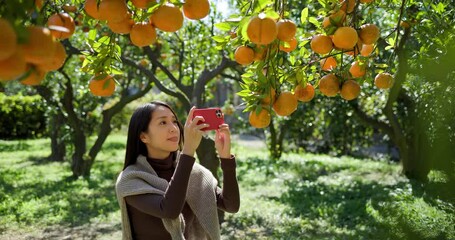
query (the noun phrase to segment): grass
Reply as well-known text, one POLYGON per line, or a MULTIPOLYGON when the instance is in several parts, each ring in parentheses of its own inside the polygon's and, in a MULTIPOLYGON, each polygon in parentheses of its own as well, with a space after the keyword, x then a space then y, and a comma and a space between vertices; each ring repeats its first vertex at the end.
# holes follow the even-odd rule
MULTIPOLYGON (((399 175, 399 166, 393 163, 349 158, 335 158, 324 155, 302 154, 286 154, 277 162, 270 161, 264 149, 243 147, 239 144, 234 146, 233 152, 238 156, 238 176, 241 193, 241 210, 236 214, 226 214, 222 229, 222 239, 455 239, 455 207, 449 203, 417 193, 411 182, 399 175)), ((49 139, 19 141, 0 141, 0 239, 60 239, 69 236, 73 239, 118 239, 120 235, 120 215, 114 189, 114 183, 123 163, 125 136, 118 134, 109 137, 97 159, 89 179, 72 180, 69 163, 49 162, 45 159, 50 153, 49 139)), ((434 173, 439 182, 443 178, 434 173)))

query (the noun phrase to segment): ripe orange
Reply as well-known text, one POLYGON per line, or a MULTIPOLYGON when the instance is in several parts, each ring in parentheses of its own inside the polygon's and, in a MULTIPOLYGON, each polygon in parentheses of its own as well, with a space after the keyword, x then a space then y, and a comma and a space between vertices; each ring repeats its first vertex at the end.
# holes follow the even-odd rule
POLYGON ((321 35, 323 34, 314 35, 310 43, 311 49, 315 52, 319 54, 326 54, 330 52, 333 48, 332 40, 329 36, 321 35))
POLYGON ((352 100, 356 98, 360 95, 360 91, 361 89, 359 84, 355 81, 351 79, 343 83, 340 93, 340 96, 344 99, 350 101, 348 100, 352 100))
POLYGON ((257 46, 254 50, 255 50, 254 59, 254 61, 260 61, 265 59, 267 52, 267 47, 262 45, 259 45, 261 46, 257 46))
POLYGON ((363 44, 361 50, 360 54, 363 56, 367 57, 368 56, 372 53, 374 49, 374 45, 372 44, 368 44, 370 45, 363 44))
POLYGON ((149 23, 143 22, 139 23, 137 23, 133 25, 131 30, 130 33, 130 39, 131 41, 135 46, 142 47, 148 46, 152 44, 156 41, 156 31, 154 27, 149 23))
POLYGON ((377 87, 380 89, 386 89, 391 88, 394 82, 393 76, 391 74, 383 72, 376 75, 374 82, 376 87, 377 87))
POLYGON ((352 77, 357 78, 363 77, 366 73, 366 68, 367 66, 364 62, 363 64, 358 61, 354 61, 351 65, 349 72, 350 72, 352 77))
POLYGON ((277 27, 277 38, 282 41, 289 41, 294 38, 295 35, 297 30, 296 24, 293 21, 289 20, 281 20, 276 23, 277 27))
POLYGON ((66 59, 67 55, 64 47, 62 43, 57 41, 54 42, 54 43, 56 47, 55 48, 54 56, 48 62, 44 62, 43 64, 38 65, 39 68, 45 71, 53 71, 57 70, 61 67, 62 67, 66 59))
POLYGON ((97 96, 106 97, 110 96, 114 93, 116 86, 115 87, 115 82, 112 75, 108 75, 101 79, 100 79, 96 76, 91 79, 89 83, 89 89, 93 95, 97 96))
POLYGON ((24 56, 26 61, 33 64, 41 64, 49 61, 53 58, 55 51, 55 46, 53 38, 49 29, 41 27, 35 26, 30 26, 26 28, 28 33, 28 38, 26 43, 22 45, 24 56))
POLYGON ((254 50, 249 47, 245 46, 239 46, 236 50, 234 54, 234 58, 236 62, 242 65, 247 65, 251 64, 254 60, 254 56, 255 56, 254 50))
POLYGON ((38 67, 29 65, 28 68, 26 75, 27 74, 28 74, 25 78, 20 81, 20 83, 24 85, 28 85, 32 86, 39 85, 44 79, 47 73, 47 72, 43 70, 38 67))
POLYGON ((326 28, 332 25, 333 25, 332 22, 336 25, 334 26, 342 26, 344 21, 345 21, 346 15, 346 13, 342 10, 340 10, 324 18, 322 25, 323 25, 323 28, 326 28))
MULTIPOLYGON (((363 43, 362 42, 360 38, 359 38, 355 46, 353 47, 352 51, 343 52, 346 53, 344 54, 350 55, 352 56, 357 55, 359 54, 362 48, 363 43)), ((343 50, 345 50, 344 48, 343 50)))
POLYGON ((278 31, 277 28, 276 24, 274 20, 270 18, 261 18, 257 16, 251 18, 248 24, 247 29, 247 34, 250 41, 256 44, 259 44, 266 45, 272 42, 276 39, 278 31))
POLYGON ((132 4, 137 8, 145 9, 149 7, 152 3, 156 3, 156 1, 154 0, 131 0, 132 4))
POLYGON ((100 19, 100 12, 98 8, 97 1, 98 0, 86 0, 84 5, 84 9, 87 14, 93 18, 98 19, 100 19))
POLYGON ((276 99, 276 90, 272 87, 267 91, 266 89, 265 96, 262 100, 262 104, 267 105, 269 105, 275 103, 276 99))
POLYGON ((315 94, 315 90, 313 86, 309 83, 307 83, 305 87, 300 84, 296 86, 296 87, 294 90, 294 94, 298 100, 304 102, 308 102, 312 100, 314 98, 315 94))
POLYGON ((17 44, 17 36, 15 31, 11 24, 5 19, 1 18, 0 19, 0 28, 2 32, 0 36, 0 61, 4 60, 10 57, 16 52, 17 44))
POLYGON ((346 13, 350 13, 353 12, 353 11, 355 7, 356 1, 354 0, 339 0, 340 3, 342 3, 342 5, 340 9, 346 12, 346 13))
POLYGON ((129 14, 125 19, 119 22, 108 22, 108 26, 111 30, 112 32, 120 34, 129 34, 132 28, 135 23, 129 14))
POLYGON ((250 112, 249 118, 249 122, 251 125, 252 126, 256 128, 264 128, 268 126, 269 126, 271 120, 271 116, 269 112, 266 108, 263 107, 259 113, 260 114, 256 114, 256 111, 254 110, 250 112))
POLYGON ((127 5, 125 1, 123 0, 102 0, 99 5, 99 16, 100 20, 105 20, 113 22, 117 22, 121 21, 127 17, 128 11, 127 5))
POLYGON ((380 35, 380 31, 378 27, 374 24, 366 24, 362 25, 360 30, 359 35, 360 38, 364 44, 374 44, 379 39, 380 35))
POLYGON ((286 47, 282 44, 280 44, 279 48, 280 50, 288 53, 296 49, 297 48, 297 44, 298 44, 296 39, 294 38, 290 39, 292 40, 286 41, 289 45, 289 47, 286 47))
POLYGON ((273 108, 276 114, 280 116, 288 116, 292 114, 297 108, 298 102, 296 96, 290 92, 286 91, 281 93, 273 105, 273 108))
POLYGON ((337 94, 340 90, 340 84, 338 78, 333 74, 328 74, 321 78, 319 84, 319 89, 323 95, 330 97, 336 96, 337 94))
POLYGON ((16 48, 16 51, 10 56, 6 59, 2 60, 0 60, 0 81, 7 81, 12 80, 18 77, 23 74, 26 70, 26 62, 21 48, 16 48))
POLYGON ((334 69, 337 65, 337 62, 335 58, 331 56, 330 57, 320 60, 321 69, 325 71, 330 71, 334 69))
POLYGON ((34 3, 35 5, 38 9, 39 11, 41 9, 44 3, 43 0, 34 0, 34 3))
POLYGON ((335 32, 332 40, 334 45, 339 48, 344 49, 352 49, 356 44, 358 40, 358 36, 356 31, 354 28, 350 27, 339 27, 335 32))
POLYGON ((170 32, 174 32, 178 30, 182 27, 183 23, 183 15, 179 8, 173 5, 174 4, 167 4, 169 3, 162 5, 152 14, 151 19, 152 24, 157 28, 163 31, 170 32))
POLYGON ((210 4, 208 0, 186 0, 184 4, 183 5, 183 12, 186 17, 190 19, 197 20, 201 19, 205 17, 209 14, 210 8, 210 4))
POLYGON ((57 27, 61 27, 66 29, 66 31, 61 31, 57 29, 52 29, 50 30, 52 35, 56 38, 61 39, 66 39, 68 38, 74 33, 75 29, 75 24, 73 19, 69 14, 65 13, 57 13, 52 15, 48 18, 48 19, 47 23, 48 27, 57 26, 57 27))
POLYGON ((365 4, 373 2, 373 0, 360 0, 360 3, 364 3, 365 4))
POLYGON ((73 12, 71 13, 77 12, 77 7, 73 5, 66 4, 62 7, 65 12, 73 12))

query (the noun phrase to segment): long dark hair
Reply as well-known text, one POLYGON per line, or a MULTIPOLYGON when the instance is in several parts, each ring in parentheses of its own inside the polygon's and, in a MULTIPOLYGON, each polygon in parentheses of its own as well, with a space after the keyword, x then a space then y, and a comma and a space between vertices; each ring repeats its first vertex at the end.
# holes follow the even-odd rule
POLYGON ((177 121, 178 126, 180 130, 180 134, 179 149, 181 149, 183 145, 184 137, 183 133, 184 133, 182 124, 180 123, 174 110, 167 104, 163 102, 159 101, 153 101, 143 105, 136 109, 132 116, 130 120, 128 131, 125 160, 123 169, 136 162, 138 156, 141 155, 148 156, 146 145, 140 140, 140 134, 143 132, 147 132, 148 126, 152 118, 153 112, 160 106, 168 108, 174 115, 177 121))

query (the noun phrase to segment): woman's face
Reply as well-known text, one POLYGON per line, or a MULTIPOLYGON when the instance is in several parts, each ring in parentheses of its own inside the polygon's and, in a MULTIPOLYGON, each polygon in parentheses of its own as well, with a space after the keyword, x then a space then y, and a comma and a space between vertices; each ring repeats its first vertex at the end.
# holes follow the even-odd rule
POLYGON ((179 147, 180 135, 180 131, 177 122, 176 118, 170 109, 166 107, 162 106, 158 106, 153 113, 146 132, 142 132, 140 136, 142 142, 144 142, 147 147, 149 157, 159 159, 163 159, 167 157, 172 152, 177 151, 179 147))

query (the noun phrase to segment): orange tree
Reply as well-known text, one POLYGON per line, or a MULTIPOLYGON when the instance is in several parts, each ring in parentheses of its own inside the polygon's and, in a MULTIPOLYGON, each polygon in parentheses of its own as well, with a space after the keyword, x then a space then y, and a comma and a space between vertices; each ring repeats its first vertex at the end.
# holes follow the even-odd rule
MULTIPOLYGON (((410 87, 417 82, 426 82, 423 78, 410 77, 411 65, 418 70, 419 60, 415 58, 417 52, 426 54, 433 51, 444 53, 448 50, 444 47, 453 36, 453 11, 450 7, 450 1, 420 1, 392 0, 386 1, 322 0, 305 4, 301 2, 287 1, 257 0, 259 1, 238 1, 238 12, 216 26, 227 33, 213 38, 223 47, 230 47, 237 62, 245 66, 246 73, 242 75, 242 89, 238 94, 247 102, 245 111, 250 113, 250 125, 259 128, 266 128, 273 119, 280 121, 292 118, 297 106, 311 100, 316 95, 337 99, 347 106, 362 122, 383 132, 399 150, 404 173, 409 177, 424 180, 429 172, 429 158, 425 159, 421 149, 422 144, 416 144, 419 135, 414 121, 425 115, 413 106, 419 99, 412 96, 417 92, 410 87), (420 45, 425 38, 431 40, 425 46, 420 45)), ((280 149, 284 136, 275 134, 280 149)), ((436 83, 429 88, 433 88, 440 83, 436 83)), ((274 130, 271 125, 270 133, 274 130)))
MULTIPOLYGON (((228 68, 234 68, 238 65, 215 49, 211 40, 213 19, 217 15, 216 11, 202 21, 192 21, 205 18, 211 9, 207 1, 173 1, 157 3, 153 1, 94 0, 42 1, 25 0, 6 3, 2 1, 0 7, 2 30, 7 28, 8 34, 2 36, 0 67, 0 78, 7 86, 19 84, 31 85, 53 108, 51 122, 54 129, 51 132, 53 155, 60 157, 65 153, 62 135, 71 135, 66 140, 72 145, 71 168, 74 176, 87 176, 102 145, 112 130, 115 118, 128 103, 145 95, 154 87, 167 94, 178 99, 187 112, 192 104, 201 107, 205 104, 206 86, 228 68), (88 137, 95 132, 97 137, 89 148, 88 137), (64 123, 69 124, 63 132, 64 123), (5 50, 16 49, 11 53, 5 50)), ((216 174, 217 161, 212 160, 216 157, 213 141, 205 138, 197 152, 202 163, 216 174)))

